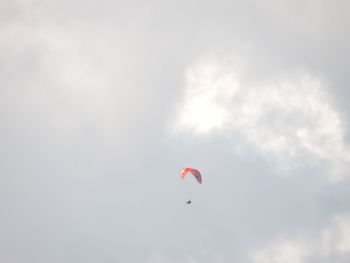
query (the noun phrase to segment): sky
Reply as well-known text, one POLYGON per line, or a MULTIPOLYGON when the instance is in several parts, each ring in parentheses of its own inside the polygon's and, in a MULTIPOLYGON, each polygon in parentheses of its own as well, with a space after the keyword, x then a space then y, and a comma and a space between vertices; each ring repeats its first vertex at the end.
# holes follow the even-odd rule
POLYGON ((161 1, 1 0, 0 8, 0 261, 12 263, 93 263, 98 262, 199 263, 344 263, 350 261, 350 107, 348 102, 350 77, 348 73, 350 37, 350 4, 346 1, 317 0, 217 1, 161 1), (184 180, 179 179, 179 170, 184 167, 194 167, 201 171, 203 178, 201 185, 189 176, 184 180), (192 204, 185 204, 190 197, 192 204))

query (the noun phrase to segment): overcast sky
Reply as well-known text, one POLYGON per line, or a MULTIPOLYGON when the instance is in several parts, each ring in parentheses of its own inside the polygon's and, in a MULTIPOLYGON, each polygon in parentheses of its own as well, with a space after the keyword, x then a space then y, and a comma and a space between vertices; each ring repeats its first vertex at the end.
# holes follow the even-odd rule
POLYGON ((0 261, 12 263, 88 263, 107 262, 186 263, 350 263, 350 91, 349 87, 350 5, 346 0, 191 1, 110 1, 0 0, 0 261), (182 181, 178 176, 182 167, 194 167, 201 171, 204 184, 198 185, 191 176, 182 181), (185 204, 189 197, 192 205, 185 204))

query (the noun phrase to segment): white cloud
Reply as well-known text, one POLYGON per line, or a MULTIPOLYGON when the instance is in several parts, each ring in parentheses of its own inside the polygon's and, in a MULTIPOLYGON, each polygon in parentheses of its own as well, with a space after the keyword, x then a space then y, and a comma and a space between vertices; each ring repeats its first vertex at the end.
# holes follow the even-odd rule
POLYGON ((350 160, 350 154, 343 138, 345 133, 343 121, 339 112, 333 107, 331 97, 326 93, 325 85, 321 80, 306 73, 297 73, 273 76, 259 80, 252 81, 248 71, 243 71, 241 65, 224 62, 217 58, 209 57, 201 60, 187 70, 187 80, 185 94, 178 110, 173 127, 175 133, 189 133, 193 135, 204 135, 216 132, 229 132, 242 136, 255 147, 258 152, 270 159, 273 157, 283 161, 284 165, 288 165, 295 158, 306 155, 327 161, 330 167, 333 180, 344 177, 344 168, 350 160))
POLYGON ((297 242, 283 241, 266 250, 263 250, 255 253, 253 257, 253 262, 256 263, 303 263, 306 257, 308 256, 309 252, 305 247, 297 242))
POLYGON ((350 256, 350 215, 342 215, 334 218, 329 226, 312 235, 308 234, 288 239, 282 239, 275 242, 266 248, 254 252, 251 258, 253 263, 301 263, 316 262, 313 260, 324 259, 328 259, 332 256, 350 256))
POLYGON ((239 83, 237 79, 237 75, 235 71, 227 71, 227 69, 220 64, 212 63, 201 63, 194 69, 190 68, 187 72, 187 88, 185 92, 184 100, 176 125, 177 130, 183 129, 191 131, 196 134, 201 134, 210 132, 215 129, 223 129, 230 117, 227 108, 228 108, 232 98, 239 90, 239 83))

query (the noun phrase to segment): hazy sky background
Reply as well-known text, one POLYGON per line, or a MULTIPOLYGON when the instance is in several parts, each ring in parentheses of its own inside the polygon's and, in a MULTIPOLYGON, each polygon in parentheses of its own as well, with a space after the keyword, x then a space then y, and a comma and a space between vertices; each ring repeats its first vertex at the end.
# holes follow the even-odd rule
POLYGON ((349 86, 350 4, 346 1, 317 0, 221 1, 110 1, 1 0, 0 8, 0 261, 12 263, 93 263, 98 262, 211 263, 347 263, 350 259, 350 126, 349 86), (182 167, 195 167, 203 173, 203 185, 197 185, 192 178, 182 182, 177 176, 182 167), (184 204, 189 197, 194 201, 191 205, 184 204))

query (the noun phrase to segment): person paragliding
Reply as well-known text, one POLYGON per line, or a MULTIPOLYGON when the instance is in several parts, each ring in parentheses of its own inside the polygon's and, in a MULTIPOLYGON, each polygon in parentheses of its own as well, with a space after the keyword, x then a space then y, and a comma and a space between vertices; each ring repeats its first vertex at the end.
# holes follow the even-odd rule
MULTIPOLYGON (((193 176, 194 176, 198 183, 202 184, 202 178, 201 174, 197 169, 191 168, 185 168, 181 169, 180 173, 180 177, 181 179, 185 179, 186 176, 189 171, 193 176)), ((186 204, 190 204, 193 202, 189 199, 186 203, 186 204)))

